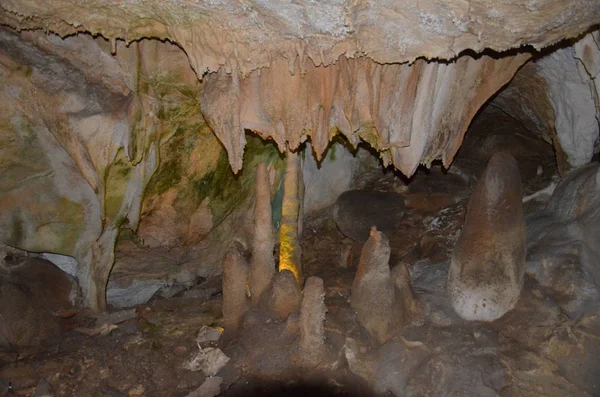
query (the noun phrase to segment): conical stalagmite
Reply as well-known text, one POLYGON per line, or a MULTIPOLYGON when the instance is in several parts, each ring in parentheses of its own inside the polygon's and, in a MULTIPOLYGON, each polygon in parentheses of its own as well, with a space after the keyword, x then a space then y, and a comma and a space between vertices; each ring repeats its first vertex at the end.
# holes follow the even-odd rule
POLYGON ((282 213, 280 229, 280 253, 279 270, 287 269, 292 272, 301 286, 303 283, 303 278, 301 258, 300 233, 301 227, 299 227, 302 221, 301 210, 301 198, 300 189, 302 185, 299 163, 299 155, 288 150, 286 160, 286 168, 284 186, 284 195, 282 205, 282 213))
POLYGON ((247 296, 248 265, 239 248, 232 244, 225 257, 223 263, 223 279, 222 284, 223 302, 222 309, 225 328, 233 330, 238 329, 245 313, 248 309, 249 303, 247 296))
POLYGON ((410 273, 406 264, 404 263, 400 263, 391 269, 391 277, 396 288, 396 303, 399 309, 399 323, 402 325, 406 325, 414 321, 417 316, 422 317, 422 309, 420 304, 415 299, 410 277, 410 273))
POLYGON ((370 236, 363 246, 357 271, 352 288, 351 305, 356 311, 358 320, 369 333, 380 342, 384 341, 395 327, 400 324, 396 302, 396 291, 389 267, 390 247, 388 238, 374 227, 370 231, 370 236))
POLYGON ((524 267, 526 251, 526 235, 522 204, 522 191, 518 163, 507 153, 496 153, 490 160, 471 197, 463 230, 452 255, 447 284, 448 294, 453 307, 460 317, 467 320, 491 321, 500 317, 512 308, 518 299, 524 280, 524 267))
POLYGON ((325 352, 325 340, 324 323, 326 312, 326 306, 324 302, 325 293, 323 279, 316 277, 310 277, 306 282, 304 289, 304 294, 301 305, 300 322, 300 343, 299 350, 300 364, 306 368, 313 368, 319 364, 322 360, 325 352))
POLYGON ((254 234, 249 282, 252 302, 258 304, 263 293, 268 287, 275 271, 275 263, 273 255, 273 249, 275 244, 273 232, 271 201, 271 195, 269 177, 267 166, 264 162, 257 166, 254 218, 254 234))
POLYGON ((302 299, 302 292, 293 274, 288 270, 284 269, 274 275, 271 286, 266 290, 261 299, 261 306, 275 313, 281 318, 285 318, 291 313, 299 311, 302 299))

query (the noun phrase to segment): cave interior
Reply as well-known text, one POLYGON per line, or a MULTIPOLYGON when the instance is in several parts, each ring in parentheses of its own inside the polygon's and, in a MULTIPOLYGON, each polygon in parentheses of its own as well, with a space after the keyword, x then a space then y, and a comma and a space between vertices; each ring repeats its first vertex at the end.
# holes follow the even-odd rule
POLYGON ((531 1, 525 6, 506 1, 471 0, 467 11, 459 1, 421 1, 419 5, 364 1, 180 1, 56 0, 45 2, 0 1, 0 396, 147 396, 198 397, 268 395, 416 396, 600 396, 600 83, 600 5, 595 1, 531 1))

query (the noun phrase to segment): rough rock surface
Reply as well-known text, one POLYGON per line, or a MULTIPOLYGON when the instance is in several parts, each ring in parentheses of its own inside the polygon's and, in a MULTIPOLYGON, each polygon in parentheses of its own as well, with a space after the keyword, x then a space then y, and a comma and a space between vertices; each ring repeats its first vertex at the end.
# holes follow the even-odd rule
POLYGON ((400 222, 404 216, 406 208, 405 199, 401 194, 389 192, 365 191, 355 191, 351 190, 341 194, 334 205, 333 217, 338 227, 343 234, 358 242, 365 242, 369 237, 372 226, 376 226, 377 230, 381 231, 387 235, 393 234, 399 226, 400 222))
POLYGON ((378 64, 368 58, 348 59, 342 57, 333 65, 326 67, 316 65, 310 60, 288 62, 282 59, 275 60, 268 69, 257 71, 244 78, 224 70, 207 75, 203 81, 201 100, 204 115, 227 151, 232 169, 237 172, 241 169, 245 143, 243 131, 247 129, 255 131, 262 137, 272 139, 283 153, 288 147, 294 150, 310 136, 315 155, 320 159, 337 129, 355 147, 362 139, 379 151, 385 165, 392 164, 407 176, 411 176, 420 163, 430 165, 433 160, 441 159, 446 166, 451 163, 472 118, 485 101, 512 78, 517 69, 529 58, 529 54, 522 53, 496 59, 485 55, 479 57, 461 56, 451 63, 428 62, 421 59, 412 64, 378 64))
POLYGON ((324 322, 327 309, 324 302, 325 293, 323 284, 323 280, 317 277, 311 277, 306 280, 304 288, 299 321, 300 332, 299 355, 300 365, 305 368, 315 368, 322 360, 325 353, 325 341, 324 322))
POLYGON ((249 300, 247 294, 248 265, 239 248, 233 244, 227 253, 223 263, 223 314, 225 329, 235 330, 240 327, 243 317, 249 306, 249 300))
POLYGON ((0 266, 0 349, 17 350, 28 347, 45 348, 44 343, 54 341, 60 334, 59 320, 56 313, 62 310, 68 310, 73 308, 73 290, 74 286, 71 280, 65 273, 49 262, 39 258, 27 258, 19 264, 4 268, 0 266))
POLYGON ((275 243, 272 218, 271 197, 271 192, 267 164, 262 163, 257 166, 256 175, 255 203, 254 214, 254 236, 252 246, 252 254, 249 277, 248 281, 251 294, 251 299, 254 304, 258 303, 264 291, 268 288, 275 271, 275 260, 273 254, 275 243))
POLYGON ((524 271, 526 248, 526 236, 522 202, 522 190, 518 164, 510 155, 503 153, 496 153, 490 160, 474 191, 468 206, 467 214, 461 235, 453 251, 447 286, 449 298, 455 311, 465 320, 493 321, 500 317, 513 307, 519 297, 524 280, 524 271))
POLYGON ((598 73, 600 73, 600 61, 599 32, 595 31, 587 34, 574 43, 566 43, 527 64, 517 72, 513 80, 490 104, 498 107, 520 120, 530 132, 535 133, 554 145, 559 169, 562 175, 566 175, 571 168, 587 163, 599 149, 599 124, 597 120, 600 114, 598 73))
POLYGON ((116 0, 57 0, 47 4, 5 0, 0 7, 0 21, 10 26, 28 29, 43 27, 63 35, 84 31, 103 36, 112 40, 122 39, 129 43, 144 37, 155 37, 176 42, 189 55, 190 63, 200 77, 206 70, 214 71, 222 67, 231 70, 239 69, 243 74, 270 65, 273 59, 286 59, 293 63, 295 58, 310 58, 317 64, 330 65, 343 54, 349 57, 365 54, 380 63, 410 62, 420 57, 449 60, 468 49, 479 52, 486 48, 501 51, 528 45, 539 49, 567 37, 574 37, 598 22, 600 9, 596 2, 582 0, 565 4, 558 0, 522 5, 506 0, 495 2, 480 0, 470 3, 450 1, 441 5, 433 1, 410 4, 377 1, 345 2, 333 0, 317 3, 306 0, 290 3, 273 3, 256 0, 248 2, 168 1, 121 2, 116 0))
POLYGON ((283 319, 287 318, 289 314, 299 311, 302 299, 302 291, 292 272, 284 269, 278 272, 273 276, 272 283, 265 293, 262 298, 261 306, 275 313, 283 319))
POLYGON ((574 169, 556 188, 546 208, 529 216, 527 224, 528 238, 528 254, 526 270, 533 275, 540 284, 560 294, 561 298, 558 303, 562 309, 572 319, 580 318, 586 314, 590 314, 597 309, 597 303, 600 298, 600 236, 600 167, 597 162, 574 169))
POLYGON ((356 310, 358 320, 371 336, 380 342, 385 341, 396 327, 402 323, 402 319, 398 317, 402 314, 397 305, 396 296, 396 290, 389 266, 390 250, 389 240, 384 234, 373 227, 369 238, 363 247, 352 289, 350 304, 356 310))

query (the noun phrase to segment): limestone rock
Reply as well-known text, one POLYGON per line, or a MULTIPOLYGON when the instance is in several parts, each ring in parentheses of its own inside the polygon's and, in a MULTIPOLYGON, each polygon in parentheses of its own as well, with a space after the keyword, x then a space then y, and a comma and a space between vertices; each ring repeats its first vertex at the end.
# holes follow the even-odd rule
POLYGON ((576 320, 586 313, 592 314, 597 311, 597 306, 600 299, 600 270, 597 265, 600 261, 600 165, 596 162, 575 169, 558 184, 548 204, 547 208, 529 216, 527 220, 528 256, 526 266, 527 272, 532 274, 540 284, 560 294, 561 298, 558 303, 564 313, 576 320))
POLYGON ((522 191, 518 165, 512 157, 504 153, 496 153, 490 160, 471 197, 463 229, 452 255, 447 285, 449 297, 453 307, 460 317, 467 320, 492 321, 500 317, 513 307, 519 297, 524 280, 524 269, 526 249, 525 223, 522 208, 522 191))
POLYGON ((319 64, 330 65, 341 55, 367 54, 380 64, 411 62, 419 58, 449 60, 468 49, 479 52, 486 48, 502 51, 527 45, 539 49, 568 37, 574 37, 598 22, 600 11, 597 3, 579 2, 568 4, 566 17, 564 3, 556 0, 524 6, 509 1, 495 2, 479 0, 470 5, 454 1, 445 2, 443 13, 436 2, 430 0, 417 4, 368 2, 348 3, 331 0, 317 3, 306 0, 290 3, 275 3, 222 1, 218 7, 209 2, 183 2, 167 3, 157 0, 127 3, 115 1, 56 0, 49 4, 33 2, 5 1, 0 8, 0 23, 23 29, 43 28, 65 36, 87 31, 95 35, 101 34, 111 39, 113 50, 118 54, 120 47, 116 39, 123 39, 128 44, 146 37, 154 37, 175 42, 189 54, 190 63, 199 76, 218 69, 238 70, 244 75, 255 69, 268 67, 272 59, 310 59, 319 64), (222 38, 213 33, 223 29, 222 38))
POLYGON ((558 184, 553 193, 547 208, 554 215, 559 219, 563 221, 572 221, 578 219, 585 221, 587 217, 593 216, 593 212, 597 211, 600 206, 600 164, 594 162, 580 167, 574 170, 558 184))
POLYGON ((322 361, 325 351, 325 338, 324 323, 327 310, 324 301, 325 293, 323 280, 317 277, 311 277, 306 280, 301 307, 300 318, 300 337, 299 352, 300 364, 305 368, 314 368, 322 361))
POLYGON ((384 234, 373 227, 369 238, 363 247, 351 293, 351 306, 356 310, 358 320, 371 336, 380 342, 384 341, 401 321, 398 317, 401 313, 398 309, 396 299, 396 289, 393 282, 389 266, 390 251, 389 240, 384 234))
POLYGON ((423 321, 423 310, 422 306, 415 298, 411 283, 410 273, 406 264, 400 263, 392 268, 391 273, 391 277, 396 288, 396 304, 399 309, 398 315, 400 324, 405 325, 412 322, 414 320, 423 321))
POLYGON ((58 319, 44 306, 42 301, 27 289, 12 282, 4 277, 0 277, 0 315, 2 319, 0 323, 0 349, 17 349, 25 347, 40 347, 45 343, 57 338, 60 334, 58 319))
POLYGON ((247 294, 248 265, 238 247, 232 244, 223 262, 223 285, 222 289, 223 293, 223 310, 224 327, 228 330, 235 330, 240 327, 244 314, 248 308, 249 302, 247 294))
POLYGON ((8 268, 11 280, 26 290, 40 302, 44 307, 53 312, 58 312, 62 310, 69 310, 74 308, 77 299, 78 288, 75 280, 49 261, 40 258, 30 257, 25 259, 19 264, 8 268))
POLYGON ((343 234, 359 242, 363 242, 367 240, 372 226, 375 226, 386 235, 391 235, 396 232, 397 227, 404 216, 406 208, 405 199, 401 194, 390 192, 364 191, 354 190, 345 192, 340 195, 334 206, 334 219, 338 227, 343 234))
POLYGON ((205 349, 200 348, 199 352, 193 355, 183 363, 183 368, 193 371, 202 371, 207 376, 214 376, 225 366, 230 359, 218 348, 209 347, 205 349))
POLYGON ((302 257, 300 239, 301 239, 303 218, 302 209, 303 184, 299 166, 299 156, 297 152, 288 151, 286 154, 286 167, 284 185, 284 192, 282 204, 281 220, 279 238, 280 247, 279 270, 288 269, 293 273, 300 285, 304 282, 302 264, 302 257))
POLYGON ((55 397, 56 395, 54 390, 51 384, 46 380, 41 380, 32 397, 55 397))
POLYGON ((275 243, 273 229, 271 202, 271 192, 267 164, 263 163, 258 165, 256 173, 256 180, 254 218, 254 237, 252 245, 252 255, 249 279, 249 286, 253 303, 258 304, 263 293, 268 288, 275 271, 275 261, 273 255, 273 251, 275 243))
POLYGON ((299 312, 302 299, 302 292, 292 272, 288 270, 282 270, 273 276, 272 284, 263 296, 261 304, 264 307, 272 311, 282 318, 287 318, 290 313, 299 312))
POLYGON ((486 56, 475 58, 465 55, 450 63, 428 62, 420 58, 412 64, 379 64, 366 57, 347 59, 342 56, 332 65, 325 67, 315 61, 290 58, 291 62, 283 58, 275 59, 267 69, 252 72, 244 78, 224 70, 204 76, 201 100, 204 115, 227 151, 232 168, 237 172, 241 168, 245 142, 242 131, 249 129, 256 131, 264 138, 272 139, 281 151, 295 150, 310 136, 315 155, 319 161, 329 145, 332 131, 339 130, 355 148, 361 140, 365 141, 380 153, 384 166, 392 164, 405 175, 411 176, 420 164, 430 165, 433 160, 441 158, 446 167, 451 163, 472 118, 485 101, 510 80, 518 68, 530 57, 527 53, 496 59, 486 56), (301 71, 290 73, 290 66, 301 71))
POLYGON ((187 395, 186 397, 214 397, 220 394, 221 390, 221 384, 223 381, 223 379, 219 377, 208 377, 200 387, 187 395))

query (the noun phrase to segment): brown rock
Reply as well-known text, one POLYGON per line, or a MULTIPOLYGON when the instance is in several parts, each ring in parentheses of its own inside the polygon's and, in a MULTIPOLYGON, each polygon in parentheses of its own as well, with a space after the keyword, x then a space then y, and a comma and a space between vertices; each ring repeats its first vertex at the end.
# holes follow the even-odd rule
POLYGON ((310 277, 306 282, 302 301, 300 317, 300 344, 299 348, 300 364, 306 368, 313 368, 319 364, 322 360, 325 352, 325 338, 324 325, 325 315, 327 310, 324 301, 325 294, 323 280, 317 277, 310 277))
POLYGON ((262 306, 276 313, 282 318, 287 318, 290 313, 299 311, 302 299, 302 292, 292 272, 288 270, 283 270, 275 274, 273 278, 271 287, 264 294, 261 302, 262 306))
POLYGON ((521 200, 522 192, 518 165, 510 155, 503 153, 496 153, 491 158, 471 197, 463 230, 452 255, 447 285, 449 297, 453 307, 460 317, 469 320, 492 321, 500 317, 513 307, 519 297, 524 279, 524 269, 526 250, 526 241, 525 226, 521 200))
POLYGON ((58 318, 52 314, 34 294, 25 287, 18 285, 3 277, 0 280, 0 349, 10 349, 26 347, 40 347, 46 342, 57 337, 60 332, 58 318))
POLYGON ((223 262, 223 305, 222 309, 225 329, 237 330, 249 305, 247 293, 248 265, 238 247, 234 243, 227 253, 223 262))
POLYGON ((373 227, 369 238, 363 247, 357 271, 352 288, 351 305, 356 311, 358 320, 371 336, 381 342, 387 339, 394 328, 398 326, 401 322, 398 316, 399 311, 396 302, 396 293, 389 266, 390 251, 389 240, 385 235, 373 227))
POLYGON ((254 236, 252 248, 252 255, 249 279, 249 286, 253 303, 258 304, 263 293, 268 287, 275 272, 275 261, 273 255, 273 250, 275 243, 272 222, 271 193, 268 170, 265 162, 258 165, 256 173, 256 180, 254 218, 254 236))

